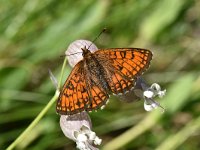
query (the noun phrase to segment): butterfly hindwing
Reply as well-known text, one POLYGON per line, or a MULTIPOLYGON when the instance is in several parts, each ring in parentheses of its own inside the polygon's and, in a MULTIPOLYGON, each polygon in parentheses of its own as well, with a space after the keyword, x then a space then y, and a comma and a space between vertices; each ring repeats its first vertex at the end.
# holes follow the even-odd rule
POLYGON ((116 72, 111 75, 111 79, 109 83, 112 93, 117 94, 117 95, 125 93, 131 89, 134 85, 134 84, 133 80, 128 79, 130 78, 125 78, 120 72, 116 72))
POLYGON ((92 84, 90 84, 90 82, 88 87, 90 94, 91 98, 91 102, 90 106, 86 109, 90 111, 96 109, 97 109, 106 104, 106 102, 109 97, 108 93, 102 87, 95 84, 94 83, 92 84))

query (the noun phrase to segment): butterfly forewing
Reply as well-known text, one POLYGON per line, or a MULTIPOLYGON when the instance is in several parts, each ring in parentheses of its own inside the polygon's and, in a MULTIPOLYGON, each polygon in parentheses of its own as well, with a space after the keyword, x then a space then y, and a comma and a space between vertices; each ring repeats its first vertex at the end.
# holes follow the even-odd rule
POLYGON ((111 64, 115 69, 119 71, 127 77, 132 78, 136 77, 137 75, 141 75, 149 66, 150 62, 152 58, 152 54, 151 51, 143 49, 133 48, 118 48, 114 49, 103 49, 96 52, 95 52, 99 58, 105 57, 113 64, 111 64))
POLYGON ((81 61, 75 66, 70 75, 66 81, 62 89, 58 100, 56 109, 59 114, 71 115, 85 110, 86 111, 93 110, 98 108, 105 104, 111 93, 118 94, 123 94, 131 90, 134 86, 136 78, 144 72, 149 66, 150 62, 152 58, 152 54, 149 50, 134 48, 115 48, 111 49, 105 49, 99 50, 93 53, 90 53, 84 57, 82 61, 81 61), (90 62, 89 59, 93 59, 90 62))
POLYGON ((136 77, 140 75, 149 67, 150 61, 152 59, 152 55, 151 51, 143 49, 133 48, 117 48, 113 49, 103 49, 96 52, 95 53, 98 59, 98 60, 102 60, 102 65, 105 66, 105 69, 107 73, 107 79, 112 91, 112 93, 117 94, 122 94, 126 92, 131 90, 131 88, 133 88, 135 83, 136 77), (109 61, 104 61, 104 59, 106 59, 109 61))

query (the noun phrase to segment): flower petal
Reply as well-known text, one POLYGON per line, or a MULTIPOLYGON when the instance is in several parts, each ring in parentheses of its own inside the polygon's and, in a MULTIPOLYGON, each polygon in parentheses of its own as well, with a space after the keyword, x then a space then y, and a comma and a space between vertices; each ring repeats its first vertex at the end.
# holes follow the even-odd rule
POLYGON ((144 97, 151 98, 155 95, 154 94, 152 91, 144 91, 143 93, 144 97))
POLYGON ((89 115, 85 112, 81 112, 81 113, 68 116, 64 115, 61 115, 60 120, 60 126, 65 136, 73 140, 73 142, 74 140, 75 142, 77 137, 74 136, 74 132, 76 131, 80 131, 80 130, 83 126, 89 129, 90 130, 92 126, 91 121, 89 115))

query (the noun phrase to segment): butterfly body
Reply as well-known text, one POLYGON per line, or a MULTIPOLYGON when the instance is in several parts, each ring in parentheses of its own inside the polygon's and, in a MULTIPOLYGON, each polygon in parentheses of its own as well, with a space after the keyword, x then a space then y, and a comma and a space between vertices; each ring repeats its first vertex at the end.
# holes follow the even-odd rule
MULTIPOLYGON (((97 58, 95 54, 91 53, 88 49, 85 48, 81 50, 83 50, 83 54, 82 54, 84 59, 79 62, 83 65, 83 71, 87 80, 86 81, 87 87, 90 88, 90 84, 94 85, 95 83, 97 86, 101 86, 103 89, 110 90, 109 86, 107 82, 105 71, 105 70, 98 58, 97 58)), ((107 61, 106 58, 104 62, 107 63, 108 59, 107 61)))
POLYGON ((123 48, 109 49, 99 50, 93 53, 90 52, 87 48, 83 48, 82 51, 83 59, 76 64, 68 78, 65 83, 62 89, 58 100, 56 109, 59 114, 71 115, 83 111, 89 111, 97 109, 106 104, 110 94, 122 94, 127 92, 131 90, 134 86, 136 78, 140 75, 149 67, 150 61, 152 58, 152 53, 148 50, 132 48, 123 48))

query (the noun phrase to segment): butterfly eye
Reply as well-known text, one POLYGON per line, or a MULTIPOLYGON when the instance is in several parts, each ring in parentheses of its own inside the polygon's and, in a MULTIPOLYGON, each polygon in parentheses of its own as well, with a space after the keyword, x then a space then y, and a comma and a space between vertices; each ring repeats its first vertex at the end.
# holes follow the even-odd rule
POLYGON ((75 41, 69 45, 69 46, 65 52, 66 56, 71 67, 74 67, 79 61, 83 59, 82 52, 82 48, 86 47, 87 49, 89 46, 89 50, 92 52, 94 52, 99 49, 90 41, 86 40, 77 40, 75 41))

